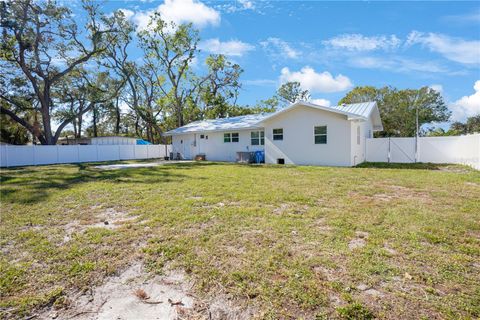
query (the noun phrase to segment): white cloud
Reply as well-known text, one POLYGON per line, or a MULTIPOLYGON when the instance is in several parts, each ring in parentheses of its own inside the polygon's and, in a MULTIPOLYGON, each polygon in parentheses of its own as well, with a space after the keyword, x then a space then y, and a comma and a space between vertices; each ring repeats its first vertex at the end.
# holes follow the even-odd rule
POLYGON ((224 1, 226 2, 216 6, 218 9, 224 11, 228 13, 236 13, 234 12, 249 10, 256 11, 257 7, 254 1, 248 0, 238 0, 234 1, 224 1))
POLYGON ((304 66, 300 71, 291 72, 287 67, 282 68, 280 78, 280 82, 283 83, 291 81, 296 81, 300 83, 303 89, 309 90, 311 93, 316 92, 338 92, 346 90, 352 87, 353 85, 349 78, 340 74, 335 77, 328 72, 317 73, 314 69, 308 66, 304 66))
POLYGON ((451 120, 456 121, 464 121, 467 117, 474 116, 480 114, 480 80, 477 80, 474 85, 474 89, 475 91, 472 95, 468 96, 464 96, 458 100, 454 102, 449 106, 452 113, 451 120))
POLYGON ((253 45, 237 40, 233 40, 222 42, 217 38, 215 38, 202 41, 199 45, 200 49, 210 53, 217 54, 223 54, 229 56, 242 56, 249 51, 254 50, 255 47, 253 45))
POLYGON ((406 43, 407 47, 416 44, 420 44, 429 48, 431 52, 436 52, 442 55, 446 58, 453 61, 465 64, 480 64, 480 41, 476 40, 470 41, 458 38, 454 38, 446 35, 434 33, 425 33, 416 31, 412 31, 408 36, 406 43))
POLYGON ((255 6, 253 2, 248 0, 239 0, 238 2, 241 4, 243 9, 246 10, 250 10, 248 9, 252 10, 256 7, 255 6))
POLYGON ((442 19, 450 23, 465 24, 476 23, 480 23, 480 11, 476 12, 458 15, 452 15, 446 16, 442 19))
POLYGON ((246 80, 242 81, 242 84, 246 85, 257 86, 265 86, 267 87, 279 85, 277 80, 267 79, 254 79, 252 80, 246 80))
POLYGON ((310 102, 314 104, 322 106, 329 107, 331 106, 331 102, 329 100, 321 98, 317 98, 319 99, 311 99, 310 102))
POLYGON ((393 35, 387 36, 383 35, 379 36, 372 36, 370 37, 359 34, 345 34, 330 39, 322 42, 327 46, 338 49, 343 49, 351 51, 362 51, 385 50, 390 50, 398 48, 401 44, 401 40, 397 36, 393 35))
POLYGON ((288 58, 295 59, 299 57, 301 53, 300 51, 294 48, 288 43, 280 38, 271 37, 266 40, 259 43, 267 53, 271 56, 277 58, 288 58))
POLYGON ((419 72, 428 73, 449 73, 449 70, 444 67, 444 66, 433 61, 417 61, 397 56, 393 56, 386 58, 371 56, 358 56, 349 59, 349 63, 355 67, 371 69, 381 69, 403 73, 419 72))
POLYGON ((433 84, 428 87, 435 91, 439 93, 443 93, 443 86, 439 84, 433 84))
MULTIPOLYGON (((210 25, 217 26, 221 20, 220 13, 214 9, 197 0, 165 0, 165 2, 154 9, 150 10, 136 12, 130 16, 133 22, 137 25, 140 30, 143 30, 147 28, 150 20, 150 16, 156 12, 160 13, 161 17, 166 21, 173 22, 176 24, 191 23, 200 28, 210 25)), ((131 10, 125 9, 119 9, 122 10, 132 12, 131 10)))

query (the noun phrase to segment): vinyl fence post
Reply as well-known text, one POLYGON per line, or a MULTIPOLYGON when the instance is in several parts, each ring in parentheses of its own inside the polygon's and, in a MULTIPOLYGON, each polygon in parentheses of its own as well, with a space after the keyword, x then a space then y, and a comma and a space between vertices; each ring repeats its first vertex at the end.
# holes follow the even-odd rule
POLYGON ((415 137, 415 148, 414 163, 417 163, 418 159, 418 132, 415 137))
POLYGON ((391 139, 389 136, 388 141, 388 154, 387 159, 388 157, 388 163, 390 163, 391 159, 391 139))
POLYGON ((8 167, 9 167, 8 151, 9 147, 7 144, 5 147, 5 162, 6 162, 5 166, 8 167))
POLYGON ((34 145, 32 145, 33 151, 33 165, 36 166, 36 146, 34 145))

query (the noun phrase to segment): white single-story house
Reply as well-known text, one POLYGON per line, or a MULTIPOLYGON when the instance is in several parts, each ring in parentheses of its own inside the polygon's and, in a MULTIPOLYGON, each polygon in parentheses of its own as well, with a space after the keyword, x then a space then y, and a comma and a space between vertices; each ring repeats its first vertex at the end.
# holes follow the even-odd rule
POLYGON ((273 164, 321 165, 334 166, 353 166, 365 161, 366 138, 373 138, 373 132, 383 130, 379 111, 375 102, 368 102, 327 107, 301 101, 293 104, 276 112, 207 120, 197 121, 164 133, 172 138, 172 151, 183 159, 192 159, 199 155, 205 155, 206 160, 234 162, 238 160, 239 154, 246 152, 259 151, 264 151, 265 162, 273 164))

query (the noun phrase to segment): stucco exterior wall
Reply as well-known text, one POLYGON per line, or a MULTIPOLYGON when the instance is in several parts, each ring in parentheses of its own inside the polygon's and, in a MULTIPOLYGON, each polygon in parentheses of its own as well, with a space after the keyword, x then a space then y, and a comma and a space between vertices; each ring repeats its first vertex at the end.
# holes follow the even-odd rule
POLYGON ((264 122, 265 130, 265 159, 266 163, 277 163, 277 159, 283 158, 286 164, 309 165, 346 166, 351 166, 352 162, 351 157, 351 122, 347 120, 346 116, 312 108, 306 107, 297 107, 264 122), (314 144, 314 126, 327 126, 327 144, 314 144), (273 129, 283 128, 283 141, 273 140, 273 129))
POLYGON ((217 161, 236 162, 236 153, 242 151, 251 151, 264 150, 264 146, 255 146, 251 145, 251 131, 257 131, 255 130, 239 130, 235 131, 225 131, 228 132, 239 132, 239 142, 224 143, 224 132, 210 132, 182 135, 178 135, 172 136, 172 146, 173 152, 177 152, 181 153, 184 159, 193 159, 198 154, 205 154, 207 159, 211 161, 217 161), (200 138, 201 134, 205 135, 203 139, 200 138))

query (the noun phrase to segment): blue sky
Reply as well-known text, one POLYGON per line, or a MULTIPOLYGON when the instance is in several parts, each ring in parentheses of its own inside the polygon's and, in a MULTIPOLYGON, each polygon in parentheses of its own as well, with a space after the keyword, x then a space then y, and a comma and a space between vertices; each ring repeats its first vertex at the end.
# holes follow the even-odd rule
POLYGON ((158 1, 110 1, 105 4, 103 10, 107 13, 121 8, 140 28, 148 22, 148 15, 156 10, 166 18, 178 22, 192 22, 200 31, 202 52, 194 68, 200 73, 204 70, 203 60, 208 53, 223 53, 242 66, 245 71, 242 77, 243 88, 238 103, 253 105, 259 100, 271 97, 282 82, 296 80, 312 93, 312 97, 317 103, 334 105, 354 86, 370 85, 375 86, 391 85, 400 88, 414 88, 429 86, 441 91, 453 112, 453 120, 461 120, 480 112, 480 2, 327 2, 305 1, 255 1, 251 0, 231 1, 164 0, 158 1))

